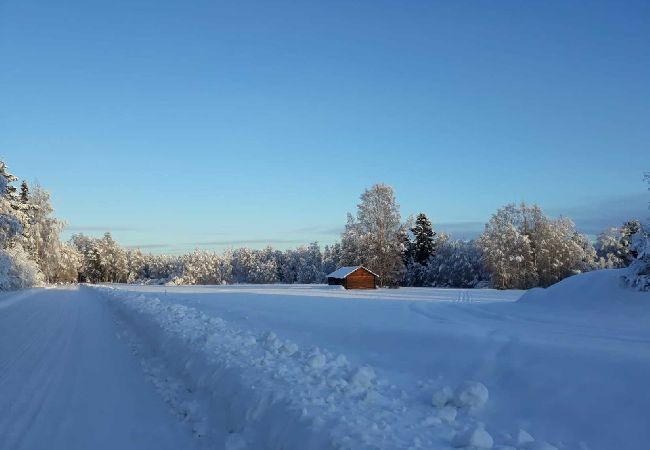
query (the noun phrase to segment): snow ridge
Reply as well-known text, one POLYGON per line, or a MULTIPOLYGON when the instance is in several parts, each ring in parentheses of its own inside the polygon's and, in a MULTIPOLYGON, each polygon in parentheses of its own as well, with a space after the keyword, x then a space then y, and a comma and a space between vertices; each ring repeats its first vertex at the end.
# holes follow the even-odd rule
POLYGON ((280 338, 272 331, 258 334, 236 328, 220 318, 209 317, 193 308, 160 300, 156 297, 122 291, 109 287, 95 287, 107 297, 127 328, 157 356, 155 361, 142 365, 173 410, 190 422, 195 435, 222 445, 229 450, 258 448, 309 449, 347 449, 492 448, 493 439, 473 414, 475 408, 482 408, 487 400, 487 389, 479 383, 461 385, 454 398, 446 399, 446 392, 438 396, 433 405, 414 398, 377 376, 371 367, 352 364, 345 357, 320 348, 300 348, 293 342, 280 338))

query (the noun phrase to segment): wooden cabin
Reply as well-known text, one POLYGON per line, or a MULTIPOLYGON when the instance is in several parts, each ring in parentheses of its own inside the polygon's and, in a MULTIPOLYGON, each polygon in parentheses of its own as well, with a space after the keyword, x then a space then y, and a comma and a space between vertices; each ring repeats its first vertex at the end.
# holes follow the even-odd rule
POLYGON ((347 267, 342 267, 327 275, 328 285, 340 285, 347 289, 376 289, 378 282, 378 276, 363 266, 351 266, 347 267))

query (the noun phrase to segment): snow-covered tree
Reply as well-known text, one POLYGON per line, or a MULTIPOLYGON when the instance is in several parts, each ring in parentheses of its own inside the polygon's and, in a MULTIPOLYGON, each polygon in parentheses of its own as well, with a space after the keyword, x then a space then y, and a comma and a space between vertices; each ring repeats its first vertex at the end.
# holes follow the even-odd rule
POLYGON ((102 238, 97 241, 97 250, 99 255, 103 278, 101 281, 108 282, 119 282, 124 283, 128 278, 128 264, 126 252, 113 238, 110 232, 106 232, 102 238))
POLYGON ((71 242, 81 256, 82 261, 79 273, 79 277, 81 281, 98 282, 127 282, 130 276, 129 258, 126 250, 121 247, 112 237, 111 233, 107 232, 100 239, 85 236, 82 234, 72 236, 71 242))
MULTIPOLYGON (((636 255, 635 259, 629 267, 628 273, 623 277, 631 287, 643 291, 650 291, 650 217, 647 222, 642 225, 632 238, 631 249, 636 255)), ((650 190, 650 171, 644 174, 644 179, 649 185, 648 190, 650 190)))
POLYGON ((27 224, 27 217, 16 193, 16 189, 13 183, 18 179, 9 172, 5 163, 0 160, 0 290, 10 290, 33 286, 41 283, 43 278, 39 267, 24 248, 24 231, 27 224))
POLYGON ((636 252, 631 246, 633 237, 641 228, 641 223, 637 220, 631 220, 626 222, 619 228, 609 228, 598 235, 595 246, 598 259, 598 266, 602 268, 620 268, 629 266, 636 257, 636 252))
POLYGON ((347 216, 347 222, 341 236, 340 251, 340 264, 344 266, 351 266, 362 265, 366 263, 363 245, 363 231, 360 224, 357 222, 352 214, 348 213, 347 216))
POLYGON ((229 252, 221 256, 211 251, 201 250, 197 250, 179 257, 180 262, 181 272, 170 280, 174 284, 188 284, 217 285, 231 282, 231 270, 229 252))
POLYGON ((444 239, 440 243, 434 256, 432 256, 427 267, 427 285, 433 286, 463 288, 472 288, 484 286, 488 284, 489 276, 485 270, 483 265, 481 252, 475 241, 468 241, 444 239))
POLYGON ((82 234, 74 234, 71 238, 71 243, 76 249, 81 256, 81 266, 79 270, 79 281, 96 283, 102 281, 102 271, 99 252, 97 246, 96 239, 82 234))
POLYGON ((145 258, 140 249, 130 249, 126 251, 127 267, 127 273, 128 271, 127 280, 128 283, 134 283, 140 280, 145 279, 145 258))
POLYGON ((486 225, 484 233, 478 238, 478 244, 482 252, 485 266, 491 276, 493 286, 500 289, 517 288, 529 288, 537 285, 537 275, 535 271, 533 260, 533 245, 527 233, 530 225, 523 220, 525 205, 519 208, 512 204, 498 210, 486 225))
POLYGON ((232 260, 232 271, 234 282, 241 283, 262 283, 266 284, 275 283, 279 281, 277 261, 273 249, 269 247, 262 250, 257 250, 245 248, 236 249, 233 253, 232 260))
POLYGON ((16 194, 16 188, 12 185, 17 179, 13 174, 9 173, 6 164, 0 160, 0 244, 1 248, 7 248, 18 243, 26 221, 26 218, 22 212, 16 194))
POLYGON ((38 266, 33 260, 29 258, 29 254, 19 245, 13 247, 0 249, 0 290, 15 290, 40 285, 43 281, 43 277, 38 266))
POLYGON ((601 268, 618 268, 625 267, 624 259, 624 255, 628 249, 624 248, 621 243, 622 234, 619 228, 613 227, 605 230, 598 235, 595 245, 596 252, 599 259, 597 264, 601 268))
POLYGON ((348 222, 343 233, 341 243, 342 263, 348 265, 363 265, 379 275, 380 286, 396 286, 402 279, 404 272, 404 264, 402 256, 404 249, 404 236, 407 227, 402 226, 399 210, 392 187, 384 184, 377 184, 369 189, 365 190, 358 205, 356 219, 348 214, 348 222))
POLYGON ((516 288, 525 289, 537 286, 548 286, 568 276, 591 269, 594 265, 595 253, 593 247, 587 239, 576 231, 572 222, 565 218, 553 220, 545 216, 540 208, 535 205, 531 207, 523 204, 518 207, 511 204, 499 210, 490 220, 484 232, 478 239, 478 244, 481 249, 485 266, 490 274, 493 286, 501 289, 516 288))
POLYGON ((576 231, 573 222, 563 217, 556 220, 551 220, 543 216, 538 226, 531 238, 534 244, 534 260, 540 285, 545 287, 553 284, 569 276, 587 271, 592 270, 596 256, 594 248, 586 237, 576 231))
POLYGON ((323 259, 318 242, 313 242, 305 247, 299 247, 297 250, 298 258, 297 282, 305 284, 318 283, 322 283, 326 275, 323 270, 323 259))
POLYGON ((17 177, 10 173, 5 162, 0 161, 0 193, 12 208, 16 209, 18 208, 19 198, 17 192, 17 188, 13 184, 17 179, 17 177))
POLYGON ((80 257, 72 247, 63 243, 60 239, 60 235, 66 223, 54 218, 54 210, 50 202, 50 194, 38 186, 30 196, 25 196, 28 202, 24 202, 28 222, 24 230, 25 246, 31 257, 39 266, 47 283, 69 282, 75 282, 77 278, 77 271, 79 267, 80 257))
POLYGON ((421 213, 416 216, 415 224, 411 229, 413 236, 412 249, 412 253, 414 261, 422 265, 427 265, 430 258, 434 255, 436 248, 436 234, 433 230, 431 222, 424 213, 421 213))
POLYGON ((26 205, 29 201, 30 196, 29 193, 29 188, 27 183, 24 179, 21 184, 20 193, 20 202, 26 205))
POLYGON ((329 246, 326 245, 323 252, 323 259, 322 272, 326 275, 334 271, 341 266, 341 244, 337 242, 329 246))

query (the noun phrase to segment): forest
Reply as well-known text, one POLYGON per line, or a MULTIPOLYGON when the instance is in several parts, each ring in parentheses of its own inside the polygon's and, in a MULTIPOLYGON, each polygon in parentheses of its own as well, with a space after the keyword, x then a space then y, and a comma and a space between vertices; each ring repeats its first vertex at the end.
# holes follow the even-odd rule
MULTIPOLYGON (((425 213, 402 219, 393 187, 378 183, 362 192, 356 214, 349 213, 339 242, 322 247, 316 242, 286 250, 278 250, 269 246, 262 249, 232 248, 221 253, 198 249, 182 255, 159 255, 123 247, 107 231, 101 238, 76 233, 68 242, 60 239, 66 223, 55 216, 48 192, 38 185, 32 188, 9 172, 6 162, 0 162, 0 290, 10 290, 46 284, 83 282, 98 283, 105 282, 183 285, 248 283, 261 284, 286 283, 323 283, 326 275, 341 266, 362 265, 377 273, 383 287, 418 286, 469 288, 524 289, 549 286, 571 275, 599 269, 631 267, 626 282, 641 290, 650 289, 650 231, 639 218, 632 218, 619 226, 603 230, 593 242, 578 231, 569 217, 549 218, 538 205, 508 204, 497 210, 488 221, 482 234, 475 240, 460 240, 437 230, 425 213)), ((645 181, 650 182, 650 174, 645 174, 645 181)))

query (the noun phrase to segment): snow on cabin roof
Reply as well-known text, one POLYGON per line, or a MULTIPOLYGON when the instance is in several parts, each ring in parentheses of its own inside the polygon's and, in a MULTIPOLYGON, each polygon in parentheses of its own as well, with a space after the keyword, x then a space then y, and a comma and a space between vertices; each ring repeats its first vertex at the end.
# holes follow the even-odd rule
POLYGON ((327 278, 345 278, 353 272, 358 269, 362 268, 366 270, 376 276, 376 274, 368 269, 362 266, 345 266, 347 267, 342 267, 331 273, 327 275, 327 278))

